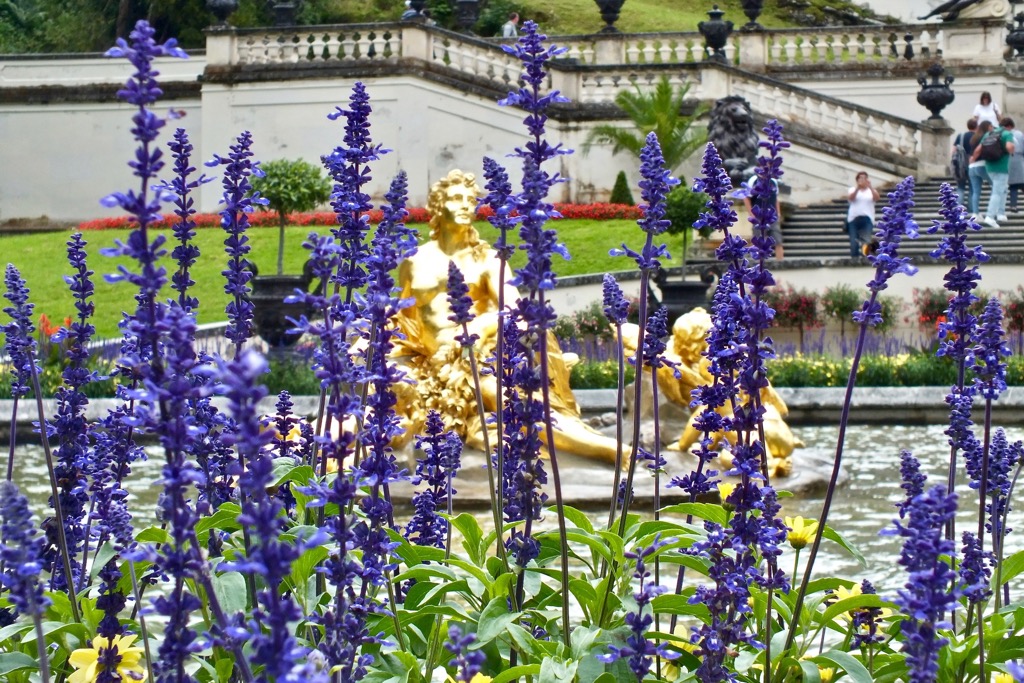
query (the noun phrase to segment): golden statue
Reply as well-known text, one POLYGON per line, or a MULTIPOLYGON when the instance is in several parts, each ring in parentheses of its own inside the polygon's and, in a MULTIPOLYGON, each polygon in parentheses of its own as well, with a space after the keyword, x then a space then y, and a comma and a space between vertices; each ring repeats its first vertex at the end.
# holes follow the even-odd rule
MULTIPOLYGON (((467 353, 454 338, 462 330, 448 319, 447 283, 449 262, 454 262, 465 277, 476 317, 469 326, 470 332, 480 336, 473 350, 478 366, 495 351, 498 316, 498 289, 504 288, 504 301, 509 305, 520 297, 514 286, 501 282, 496 251, 483 241, 473 224, 479 188, 473 174, 454 170, 432 186, 427 205, 431 215, 429 240, 399 266, 401 297, 413 299, 415 303, 398 314, 397 322, 406 339, 398 340, 393 354, 414 382, 399 385, 397 411, 407 432, 395 444, 401 446, 421 431, 429 409, 440 411, 448 428, 456 431, 468 445, 483 450, 483 426, 479 419, 471 366, 467 353)), ((548 335, 550 396, 554 418, 556 450, 615 462, 616 442, 594 431, 580 419, 580 412, 569 386, 569 370, 578 360, 575 354, 562 353, 553 335, 548 335)), ((490 413, 497 408, 496 383, 492 374, 480 377, 485 410, 490 413)), ((491 428, 489 442, 493 447, 497 436, 491 428)))
MULTIPOLYGON (((669 359, 678 363, 679 378, 671 367, 658 368, 657 375, 659 391, 668 401, 689 409, 692 391, 699 386, 709 385, 715 380, 708 369, 710 362, 703 354, 707 347, 706 336, 712 325, 711 316, 703 308, 697 308, 677 319, 673 326, 671 344, 665 355, 669 359)), ((792 470, 791 455, 795 448, 804 445, 792 432, 784 419, 788 413, 788 408, 776 391, 770 386, 761 390, 761 400, 765 409, 764 422, 766 443, 769 456, 768 469, 770 476, 787 476, 792 470)), ((693 425, 698 413, 693 413, 675 447, 687 452, 702 435, 693 425)), ((639 328, 631 324, 623 326, 623 339, 627 354, 635 354, 639 328)), ((715 446, 724 438, 731 443, 735 442, 735 432, 719 433, 713 436, 715 446)), ((718 410, 724 415, 730 410, 726 405, 718 410)))

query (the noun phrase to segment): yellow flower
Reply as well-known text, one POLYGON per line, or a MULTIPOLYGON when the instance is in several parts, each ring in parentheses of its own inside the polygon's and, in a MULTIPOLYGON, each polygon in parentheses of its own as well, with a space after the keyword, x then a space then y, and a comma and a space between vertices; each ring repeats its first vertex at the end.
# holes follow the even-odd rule
POLYGON ((818 523, 816 520, 806 520, 802 517, 798 516, 796 517, 785 517, 784 521, 786 525, 790 530, 787 534, 787 540, 793 548, 799 550, 807 546, 809 542, 813 539, 817 531, 818 523))
POLYGON ((829 683, 833 680, 834 674, 834 668, 823 668, 819 666, 819 676, 821 683, 829 683))
MULTIPOLYGON (((470 681, 470 683, 489 683, 492 681, 492 677, 484 675, 478 672, 473 677, 470 681)), ((457 683, 454 679, 449 676, 446 680, 446 683, 457 683)))
POLYGON ((730 511, 732 509, 732 505, 726 502, 727 499, 732 493, 737 485, 735 483, 723 482, 717 482, 717 487, 720 499, 721 505, 730 511))
POLYGON ((96 680, 99 672, 98 658, 104 650, 115 650, 120 657, 116 671, 122 683, 135 683, 146 680, 146 670, 139 664, 144 648, 131 646, 136 639, 136 635, 125 636, 115 636, 111 642, 106 637, 98 636, 93 638, 91 647, 78 649, 71 653, 68 661, 77 669, 68 679, 69 683, 90 683, 96 680))
POLYGON ((1014 679, 1012 675, 1004 672, 997 672, 994 677, 993 683, 1014 683, 1014 679))

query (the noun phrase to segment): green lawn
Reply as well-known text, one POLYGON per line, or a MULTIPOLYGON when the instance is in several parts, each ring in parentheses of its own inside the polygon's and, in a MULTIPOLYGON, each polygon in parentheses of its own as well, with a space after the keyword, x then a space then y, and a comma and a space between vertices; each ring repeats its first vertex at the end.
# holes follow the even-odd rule
MULTIPOLYGON (((0 252, 18 267, 30 288, 36 316, 45 313, 55 324, 74 313, 72 299, 63 281, 63 275, 70 272, 66 259, 66 233, 45 233, 29 235, 0 236, 0 252)), ((573 257, 569 262, 555 256, 555 270, 560 276, 631 269, 633 262, 625 257, 609 257, 607 251, 625 241, 638 250, 643 242, 643 234, 632 220, 563 220, 552 223, 573 257)), ((110 284, 104 281, 101 274, 114 272, 117 265, 125 261, 99 255, 99 250, 127 237, 127 230, 86 232, 91 268, 99 274, 95 278, 96 326, 101 337, 115 336, 122 311, 134 309, 133 289, 125 283, 110 284)), ((194 268, 195 294, 200 300, 198 315, 200 323, 224 320, 224 308, 228 299, 224 292, 222 271, 226 263, 222 231, 215 229, 199 229, 196 241, 202 255, 194 268)), ((249 230, 253 259, 262 273, 272 274, 276 266, 277 228, 262 227, 249 230)), ((299 273, 306 253, 300 246, 311 228, 290 227, 287 231, 285 272, 299 273)), ((673 257, 678 258, 680 237, 665 235, 673 257)), ((495 231, 484 221, 478 221, 484 240, 493 241, 495 231)), ((518 253, 512 263, 522 264, 524 256, 518 253)), ((168 270, 174 267, 168 256, 168 270)))

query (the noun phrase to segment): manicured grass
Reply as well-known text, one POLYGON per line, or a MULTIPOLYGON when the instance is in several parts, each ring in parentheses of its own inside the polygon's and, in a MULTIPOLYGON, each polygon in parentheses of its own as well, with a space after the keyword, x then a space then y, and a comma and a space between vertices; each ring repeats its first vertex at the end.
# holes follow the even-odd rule
MULTIPOLYGON (((66 233, 45 233, 29 235, 0 236, 0 253, 19 268, 30 289, 36 315, 46 314, 55 324, 74 313, 72 299, 62 278, 70 270, 66 261, 66 233)), ((570 262, 554 257, 554 269, 561 276, 632 269, 632 261, 624 257, 609 257, 608 251, 625 241, 637 250, 641 247, 643 234, 632 220, 563 220, 551 223, 559 232, 559 239, 566 244, 572 256, 570 262)), ((86 232, 90 265, 94 271, 96 315, 94 323, 101 337, 118 336, 117 326, 123 310, 134 310, 134 291, 125 283, 110 284, 104 281, 101 274, 114 273, 118 264, 130 265, 126 260, 109 258, 97 252, 127 238, 128 230, 86 232)), ((200 323, 225 320, 224 307, 228 301, 221 272, 227 263, 223 248, 224 233, 216 229, 199 229, 195 238, 202 255, 193 270, 194 294, 200 301, 198 317, 200 323)), ((252 259, 262 274, 274 274, 276 267, 277 228, 260 227, 249 230, 252 259)), ((305 250, 300 247, 312 228, 291 227, 286 232, 285 273, 299 273, 305 258, 305 250)), ((483 239, 493 241, 495 232, 486 221, 478 221, 483 239)), ((680 238, 665 235, 672 257, 678 258, 680 238)), ((517 254, 512 264, 519 265, 525 261, 524 255, 517 254)), ((164 266, 171 270, 174 265, 168 254, 164 266)), ((168 288, 167 297, 175 292, 168 288)))

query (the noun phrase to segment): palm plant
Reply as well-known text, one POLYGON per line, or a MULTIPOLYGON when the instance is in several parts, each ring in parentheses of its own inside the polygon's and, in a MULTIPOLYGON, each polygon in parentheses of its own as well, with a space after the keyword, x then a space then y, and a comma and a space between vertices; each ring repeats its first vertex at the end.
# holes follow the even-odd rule
POLYGON ((707 107, 701 103, 691 115, 683 115, 682 110, 689 88, 689 83, 677 89, 670 82, 667 76, 662 76, 652 91, 643 92, 638 85, 634 84, 634 90, 623 90, 615 98, 616 105, 625 112, 634 125, 633 129, 607 124, 600 125, 591 130, 582 147, 586 154, 594 144, 613 144, 613 155, 625 151, 639 159, 647 135, 651 132, 657 134, 667 169, 674 170, 688 157, 705 144, 707 136, 704 130, 691 130, 692 124, 707 112, 707 107))

